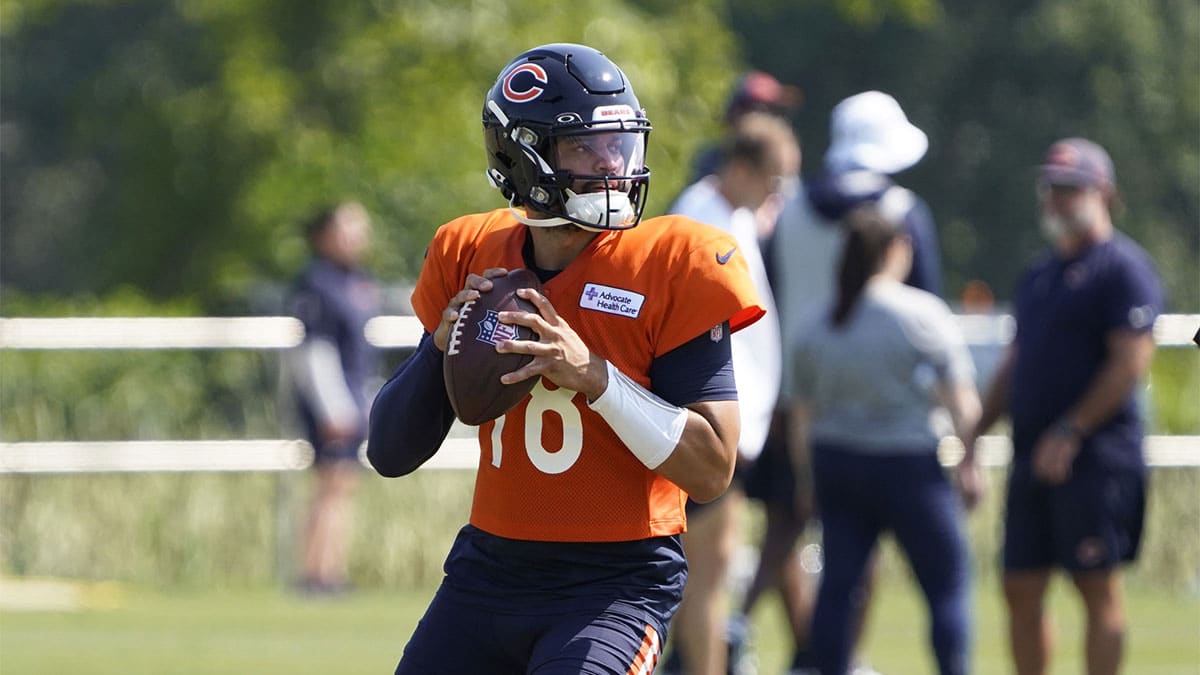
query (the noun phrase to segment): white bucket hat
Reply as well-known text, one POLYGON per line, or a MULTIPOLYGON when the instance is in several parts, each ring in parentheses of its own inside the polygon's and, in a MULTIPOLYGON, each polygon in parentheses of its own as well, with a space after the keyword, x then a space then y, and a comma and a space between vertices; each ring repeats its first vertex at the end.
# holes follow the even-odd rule
POLYGON ((925 155, 929 142, 925 133, 910 123, 897 101, 890 95, 877 91, 868 91, 846 98, 833 109, 831 123, 831 145, 825 157, 826 168, 836 173, 854 170, 868 170, 888 174, 893 174, 913 166, 925 155))

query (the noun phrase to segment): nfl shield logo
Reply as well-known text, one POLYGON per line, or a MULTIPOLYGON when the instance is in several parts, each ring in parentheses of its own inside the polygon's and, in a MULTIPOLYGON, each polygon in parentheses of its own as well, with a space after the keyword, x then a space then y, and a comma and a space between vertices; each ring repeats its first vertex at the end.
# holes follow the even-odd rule
POLYGON ((495 345, 503 341, 518 339, 516 326, 509 324, 503 324, 498 321, 498 312, 491 310, 487 310, 485 315, 478 323, 479 334, 476 338, 479 342, 495 345))
POLYGON ((723 336, 723 325, 718 325, 709 330, 710 340, 715 343, 720 342, 723 336))

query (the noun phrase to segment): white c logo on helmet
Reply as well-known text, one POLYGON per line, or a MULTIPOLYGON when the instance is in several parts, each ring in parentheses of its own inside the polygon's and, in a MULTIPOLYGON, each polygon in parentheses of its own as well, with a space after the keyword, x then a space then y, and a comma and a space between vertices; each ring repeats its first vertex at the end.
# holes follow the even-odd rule
POLYGON ((522 73, 528 73, 537 81, 543 84, 548 83, 548 77, 545 70, 539 65, 532 63, 525 63, 514 68, 504 77, 502 89, 504 97, 508 100, 515 103, 525 103, 536 99, 544 92, 543 88, 535 85, 523 90, 514 89, 512 83, 515 77, 522 73))

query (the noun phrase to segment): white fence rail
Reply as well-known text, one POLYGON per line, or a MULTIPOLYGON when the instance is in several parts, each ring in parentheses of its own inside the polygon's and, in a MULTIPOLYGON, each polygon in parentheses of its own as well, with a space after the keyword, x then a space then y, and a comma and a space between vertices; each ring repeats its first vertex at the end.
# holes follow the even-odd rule
MULTIPOLYGON (((305 440, 257 440, 197 441, 37 442, 0 443, 0 473, 62 473, 237 471, 289 471, 303 469, 311 465, 314 450, 305 440)), ((1200 467, 1200 436, 1157 436, 1146 438, 1146 464, 1155 467, 1200 467)), ((475 437, 450 437, 436 454, 421 469, 473 469, 477 466, 480 449, 475 437)), ((1000 434, 980 438, 978 449, 980 461, 984 466, 1003 467, 1010 461, 1012 450, 1009 438, 1000 434)), ((954 466, 962 456, 961 445, 948 438, 939 450, 940 461, 946 466, 954 466)))
MULTIPOLYGON (((110 349, 286 349, 299 345, 304 336, 303 324, 294 317, 273 317, 115 318, 0 318, 0 349, 15 350, 110 349)), ((413 316, 381 316, 370 320, 364 330, 368 341, 381 349, 416 346, 422 332, 420 322, 413 316)))
MULTIPOLYGON (((288 471, 306 468, 312 462, 312 449, 306 441, 278 439, 203 441, 0 442, 0 473, 152 472, 157 471, 288 471)), ((292 317, 235 317, 231 318, 0 318, 0 350, 115 349, 289 349, 301 343, 304 327, 292 317)), ((1147 463, 1159 467, 1200 466, 1200 436, 1151 436, 1147 438, 1147 463)), ((418 342, 422 329, 415 317, 385 316, 374 319, 366 326, 366 338, 379 348, 411 348, 418 342)), ((960 315, 959 320, 968 344, 974 347, 1001 346, 1012 338, 1013 318, 1003 315, 960 315)), ((479 448, 469 429, 459 425, 438 453, 422 468, 435 469, 464 469, 476 466, 479 448)), ((1200 315, 1162 315, 1154 326, 1155 341, 1162 347, 1190 346, 1200 324, 1200 315)), ((988 466, 1006 466, 1011 456, 1011 444, 1006 436, 987 436, 980 440, 981 461, 988 466)), ((962 449, 947 441, 939 451, 944 464, 954 464, 962 449)))
POLYGON ((313 450, 305 440, 264 440, 192 441, 30 442, 0 443, 0 473, 172 472, 195 471, 279 471, 304 469, 312 463, 313 450))
MULTIPOLYGON (((0 349, 19 350, 90 349, 286 349, 300 344, 304 332, 302 324, 292 317, 191 317, 187 318, 0 318, 0 349)), ((379 316, 368 322, 365 331, 368 341, 380 348, 400 348, 416 346, 422 331, 419 321, 413 316, 379 316)), ((1010 315, 958 315, 959 324, 969 345, 977 346, 1003 345, 1011 339, 1015 325, 1010 315)), ((1178 347, 1191 345, 1200 325, 1200 314, 1171 314, 1160 316, 1153 327, 1157 344, 1162 347, 1178 347)))

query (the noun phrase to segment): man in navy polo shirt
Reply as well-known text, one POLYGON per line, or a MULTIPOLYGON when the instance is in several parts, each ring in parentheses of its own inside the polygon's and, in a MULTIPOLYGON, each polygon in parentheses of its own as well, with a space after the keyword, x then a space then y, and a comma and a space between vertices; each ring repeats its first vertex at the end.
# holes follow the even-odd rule
POLYGON ((1135 394, 1140 379, 1147 373, 1154 349, 1152 327, 1164 304, 1163 291, 1151 258, 1136 243, 1114 230, 1109 212, 1116 190, 1112 162, 1103 147, 1082 138, 1069 138, 1051 145, 1037 180, 1042 229, 1053 249, 1033 262, 1017 286, 1015 301, 1017 333, 989 388, 976 432, 964 441, 971 446, 1006 410, 1011 416, 1014 454, 1007 493, 1003 563, 1011 651, 1017 674, 1047 673, 1053 635, 1042 602, 1054 566, 1069 572, 1087 609, 1086 664, 1088 674, 1117 673, 1122 656, 1125 621, 1118 566, 1136 558, 1142 529, 1146 479, 1142 445, 1144 433, 1135 394))

